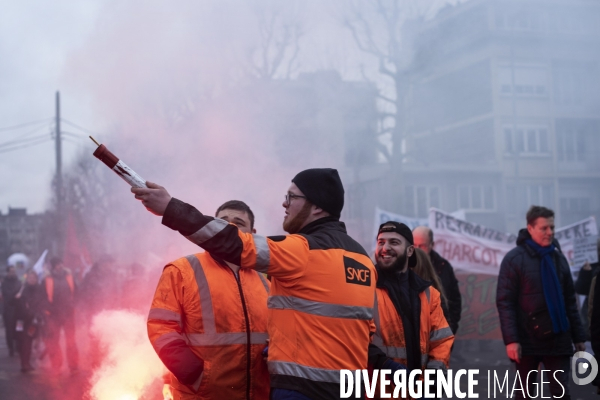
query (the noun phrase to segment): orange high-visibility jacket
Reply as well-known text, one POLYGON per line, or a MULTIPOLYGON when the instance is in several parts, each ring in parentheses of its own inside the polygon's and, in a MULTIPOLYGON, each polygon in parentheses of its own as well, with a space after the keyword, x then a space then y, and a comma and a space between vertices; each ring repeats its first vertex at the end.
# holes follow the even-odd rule
POLYGON ((271 378, 271 387, 296 390, 313 399, 326 399, 339 398, 340 369, 366 369, 372 322, 375 284, 377 279, 375 267, 362 247, 347 235, 344 224, 333 217, 322 218, 304 227, 299 234, 270 237, 242 233, 237 227, 222 220, 203 215, 193 207, 176 199, 171 199, 163 218, 163 224, 177 230, 190 240, 212 253, 244 268, 253 268, 272 277, 271 291, 268 303, 270 344, 268 365, 271 378))
MULTIPOLYGON (((454 336, 443 314, 439 291, 432 287, 428 287, 419 293, 420 306, 420 322, 419 327, 421 362, 422 368, 446 369, 449 363, 451 348, 454 341, 454 336)), ((385 352, 387 356, 402 364, 407 365, 407 353, 402 320, 385 288, 377 287, 376 292, 376 307, 374 313, 374 320, 376 328, 376 332, 372 339, 373 343, 385 352)))
POLYGON ((267 300, 270 283, 263 275, 252 270, 239 269, 237 277, 227 265, 216 260, 209 253, 199 253, 176 260, 165 267, 157 288, 148 317, 148 331, 150 340, 155 350, 168 369, 172 371, 171 383, 175 399, 229 399, 267 400, 269 396, 269 377, 266 363, 261 354, 266 345, 267 336, 267 300), (181 383, 177 378, 181 370, 186 370, 186 358, 169 353, 170 345, 184 342, 193 353, 191 361, 196 357, 204 361, 202 374, 193 385, 181 383))

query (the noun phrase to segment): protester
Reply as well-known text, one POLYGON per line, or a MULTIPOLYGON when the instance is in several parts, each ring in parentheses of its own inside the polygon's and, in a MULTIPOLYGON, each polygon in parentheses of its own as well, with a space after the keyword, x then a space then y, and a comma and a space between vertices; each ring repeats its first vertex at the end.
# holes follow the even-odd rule
MULTIPOLYGON (((267 400, 269 396, 269 377, 266 363, 261 355, 267 344, 267 299, 270 285, 262 274, 250 269, 243 269, 205 251, 170 262, 165 268, 157 288, 148 317, 148 330, 150 339, 158 355, 170 372, 171 395, 173 399, 244 399, 267 400)), ((236 200, 227 202, 218 208, 215 217, 236 225, 240 232, 250 234, 255 233, 253 212, 245 203, 236 200)))
POLYGON ((444 369, 448 367, 454 336, 443 314, 440 292, 431 286, 431 282, 426 281, 413 272, 417 264, 412 232, 405 224, 389 221, 379 227, 375 257, 378 276, 376 294, 376 307, 374 313, 374 321, 377 329, 372 342, 386 353, 385 354, 396 362, 406 365, 409 370, 432 368, 433 369, 444 369))
MULTIPOLYGON (((520 230, 516 243, 517 247, 508 252, 502 261, 498 278, 497 293, 497 305, 502 333, 508 357, 516 363, 516 367, 521 379, 525 379, 530 371, 537 373, 539 362, 544 364, 544 370, 550 371, 543 379, 548 379, 550 391, 553 396, 561 396, 564 389, 564 399, 570 399, 569 383, 570 358, 573 354, 573 342, 577 351, 585 350, 585 336, 578 313, 573 283, 568 263, 554 237, 554 211, 540 206, 532 206, 526 214, 527 228, 520 230)), ((529 378, 529 393, 535 393, 535 379, 529 378)), ((527 398, 527 394, 517 390, 518 398, 527 398)))
POLYGON ((42 287, 39 285, 37 273, 33 271, 29 271, 26 275, 26 279, 25 284, 20 292, 16 295, 17 301, 16 313, 17 327, 17 334, 21 364, 21 372, 25 373, 33 370, 31 363, 32 344, 35 338, 39 336, 42 322, 44 295, 42 287))
POLYGON ((67 269, 60 258, 55 257, 50 260, 52 270, 45 280, 45 293, 47 304, 48 319, 47 322, 47 336, 46 341, 49 354, 54 373, 58 374, 62 366, 62 352, 60 348, 60 332, 64 330, 66 341, 66 350, 68 363, 71 373, 76 373, 78 370, 78 355, 77 344, 75 338, 75 320, 74 316, 75 306, 75 289, 74 280, 70 270, 67 269))
POLYGON ((163 224, 174 229, 215 256, 243 268, 252 268, 271 276, 272 284, 268 305, 270 341, 268 359, 272 399, 277 400, 286 398, 339 399, 340 369, 366 369, 376 279, 374 266, 363 248, 346 234, 345 225, 339 221, 344 201, 344 189, 337 171, 333 169, 309 169, 299 173, 294 177, 282 204, 285 209, 283 229, 291 235, 267 238, 242 232, 234 225, 202 214, 192 206, 171 197, 163 187, 147 182, 148 188, 132 188, 132 191, 148 210, 163 217, 163 224))
POLYGON ((588 306, 588 295, 590 291, 592 279, 600 273, 600 237, 597 241, 598 262, 590 264, 589 262, 585 262, 585 263, 580 270, 575 285, 575 290, 577 294, 585 296, 584 300, 581 307, 580 314, 585 331, 587 340, 590 339, 589 333, 588 306))
POLYGON ((444 310, 445 317, 454 334, 458 331, 462 308, 462 299, 457 278, 456 278, 452 265, 438 253, 434 249, 435 245, 433 231, 429 228, 425 226, 418 226, 413 231, 415 246, 428 254, 435 270, 441 281, 445 296, 447 300, 447 306, 444 310))
POLYGON ((9 356, 13 357, 17 347, 16 336, 16 296, 22 285, 17 276, 16 270, 14 266, 7 266, 7 273, 1 285, 1 291, 4 304, 3 305, 3 319, 5 331, 5 335, 9 356))
MULTIPOLYGON (((600 279, 598 274, 593 280, 593 284, 589 298, 590 302, 589 305, 591 342, 592 349, 597 358, 600 354, 600 279)), ((597 393, 600 394, 600 374, 598 374, 592 383, 597 387, 597 393)))
POLYGON ((121 279, 114 266, 115 262, 114 258, 108 255, 103 255, 93 264, 88 273, 84 276, 79 293, 80 293, 81 305, 87 315, 91 318, 103 310, 112 309, 119 307, 121 279))

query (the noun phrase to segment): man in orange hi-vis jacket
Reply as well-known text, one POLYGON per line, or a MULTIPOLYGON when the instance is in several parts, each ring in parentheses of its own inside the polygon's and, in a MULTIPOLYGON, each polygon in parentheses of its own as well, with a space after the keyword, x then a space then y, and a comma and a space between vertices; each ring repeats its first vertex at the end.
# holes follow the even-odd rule
POLYGON ((268 361, 272 399, 338 399, 340 391, 340 369, 354 370, 367 368, 368 350, 372 324, 375 284, 377 279, 373 263, 360 245, 347 235, 345 227, 339 220, 344 200, 343 185, 336 169, 306 169, 295 176, 282 204, 285 209, 283 229, 291 235, 268 237, 243 232, 234 225, 202 214, 192 206, 174 198, 161 186, 147 182, 148 188, 132 188, 133 192, 150 212, 163 216, 162 223, 180 233, 212 254, 234 264, 269 274, 272 278, 270 295, 268 300, 269 316, 268 332, 270 339, 268 361))
MULTIPOLYGON (((267 344, 267 300, 270 283, 262 274, 250 269, 243 269, 212 254, 205 252, 181 258, 168 264, 164 269, 153 300, 148 319, 148 332, 152 345, 170 373, 169 389, 172 400, 220 399, 263 400, 269 399, 269 376, 262 352, 267 344)), ((255 233, 253 212, 244 202, 233 200, 220 205, 216 213, 216 217, 233 224, 243 233, 255 233)))
POLYGON ((439 292, 431 286, 431 282, 424 280, 410 270, 418 263, 414 250, 412 230, 404 224, 390 221, 380 225, 377 239, 376 256, 378 275, 374 319, 376 327, 373 343, 394 361, 407 366, 409 370, 430 368, 435 369, 447 369, 454 336, 443 314, 439 292))

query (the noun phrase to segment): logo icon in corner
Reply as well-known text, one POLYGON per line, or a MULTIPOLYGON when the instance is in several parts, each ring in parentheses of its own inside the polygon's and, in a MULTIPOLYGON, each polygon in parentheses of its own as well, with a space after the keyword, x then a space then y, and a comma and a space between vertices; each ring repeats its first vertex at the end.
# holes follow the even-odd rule
POLYGON ((596 359, 590 353, 583 351, 579 351, 574 354, 572 359, 571 364, 572 377, 575 384, 580 385, 586 385, 592 382, 598 374, 598 364, 596 359), (578 374, 582 375, 586 373, 586 372, 591 366, 591 370, 588 376, 584 378, 579 378, 578 374), (581 361, 577 366, 577 360, 585 359, 587 361, 581 361))

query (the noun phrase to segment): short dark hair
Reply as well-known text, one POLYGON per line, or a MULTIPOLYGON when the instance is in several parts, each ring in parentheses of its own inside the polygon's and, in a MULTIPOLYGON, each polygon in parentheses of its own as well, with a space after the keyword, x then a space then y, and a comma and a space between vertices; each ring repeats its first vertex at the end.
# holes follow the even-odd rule
POLYGON ((254 214, 248 205, 242 201, 236 200, 231 200, 224 203, 219 207, 215 213, 215 217, 223 210, 227 209, 241 211, 247 213, 250 221, 250 228, 253 229, 255 220, 254 214))
POLYGON ((62 263, 62 259, 59 257, 53 257, 50 259, 50 263, 53 270, 56 266, 57 266, 62 263))
POLYGON ((554 211, 548 208, 542 206, 532 205, 529 209, 526 215, 527 224, 533 226, 535 222, 538 218, 550 218, 555 216, 554 211))

